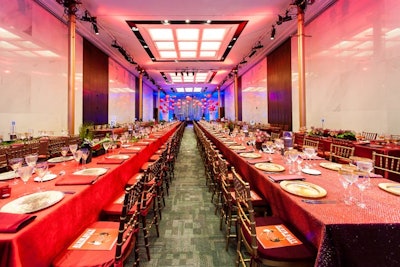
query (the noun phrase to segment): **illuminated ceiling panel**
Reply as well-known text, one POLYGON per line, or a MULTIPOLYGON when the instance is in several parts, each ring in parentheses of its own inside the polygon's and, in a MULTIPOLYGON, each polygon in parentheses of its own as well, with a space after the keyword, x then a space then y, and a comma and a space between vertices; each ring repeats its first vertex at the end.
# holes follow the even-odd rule
POLYGON ((224 61, 239 37, 248 21, 168 21, 127 21, 127 23, 153 62, 173 62, 224 61))

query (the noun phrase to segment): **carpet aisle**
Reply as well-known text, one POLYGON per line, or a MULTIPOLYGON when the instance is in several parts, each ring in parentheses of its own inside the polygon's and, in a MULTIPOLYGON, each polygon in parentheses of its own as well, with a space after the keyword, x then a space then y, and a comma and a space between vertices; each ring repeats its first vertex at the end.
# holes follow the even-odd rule
MULTIPOLYGON (((150 246, 151 252, 151 260, 147 261, 143 244, 140 241, 140 266, 155 266, 159 267, 176 266, 200 267, 227 266, 234 266, 235 260, 235 249, 233 245, 225 252, 225 242, 222 233, 219 228, 219 217, 214 214, 214 206, 211 202, 211 195, 205 184, 205 180, 204 167, 199 153, 196 146, 196 138, 194 133, 193 126, 189 124, 185 129, 178 157, 175 166, 175 177, 170 188, 170 195, 166 197, 166 206, 162 212, 162 219, 160 222, 160 238, 155 237, 155 231, 152 230, 150 246)), ((124 266, 131 266, 129 260, 124 266)))

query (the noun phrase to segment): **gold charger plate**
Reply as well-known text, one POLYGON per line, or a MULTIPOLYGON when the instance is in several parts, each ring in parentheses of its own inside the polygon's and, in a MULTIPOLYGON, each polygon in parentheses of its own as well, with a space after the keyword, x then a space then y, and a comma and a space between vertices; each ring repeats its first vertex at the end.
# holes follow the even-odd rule
POLYGON ((280 184, 281 188, 287 192, 291 194, 308 198, 319 198, 323 197, 327 195, 327 191, 323 188, 319 186, 312 183, 301 181, 282 181, 280 184))
POLYGON ((247 148, 245 146, 239 145, 233 145, 228 147, 231 149, 234 150, 244 150, 247 148))
POLYGON ((73 160, 75 158, 72 156, 68 156, 64 158, 65 157, 59 156, 61 157, 56 157, 48 159, 47 161, 50 163, 59 163, 73 160))
POLYGON ((16 177, 16 175, 15 171, 10 171, 8 172, 0 173, 0 181, 5 180, 7 180, 12 179, 16 177))
POLYGON ((238 154, 242 157, 247 158, 260 158, 262 157, 261 154, 252 152, 249 153, 245 152, 243 153, 238 154))
POLYGON ((268 163, 264 162, 262 163, 256 163, 255 166, 258 169, 269 172, 280 172, 285 170, 285 168, 281 165, 273 163, 268 163))
POLYGON ((342 168, 342 164, 330 162, 321 162, 319 165, 324 168, 332 170, 337 171, 342 168))
POLYGON ((16 213, 19 214, 30 213, 38 211, 44 209, 53 205, 59 202, 64 197, 64 193, 60 191, 44 191, 23 196, 12 201, 3 206, 1 209, 2 212, 16 213))
POLYGON ((400 183, 380 183, 379 182, 378 187, 385 191, 396 195, 400 195, 400 183))

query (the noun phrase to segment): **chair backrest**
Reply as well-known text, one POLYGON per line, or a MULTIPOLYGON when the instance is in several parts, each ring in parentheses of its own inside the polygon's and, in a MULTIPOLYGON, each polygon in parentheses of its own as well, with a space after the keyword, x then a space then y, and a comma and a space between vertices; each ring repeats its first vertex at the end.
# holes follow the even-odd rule
MULTIPOLYGON (((241 177, 235 170, 233 166, 232 168, 233 180, 235 192, 235 197, 237 208, 237 217, 238 227, 241 236, 246 235, 251 237, 251 243, 246 245, 253 257, 257 257, 258 251, 258 245, 257 241, 256 232, 255 214, 251 198, 250 187, 249 183, 245 182, 241 177)), ((244 258, 243 254, 240 257, 244 258)))
MULTIPOLYGON (((130 253, 135 247, 137 244, 137 237, 139 229, 140 209, 140 196, 142 192, 143 188, 143 178, 138 180, 138 182, 131 186, 126 187, 125 190, 124 200, 120 217, 119 224, 119 228, 116 246, 115 261, 121 263, 125 261, 128 257, 130 253), (125 250, 123 248, 126 242, 130 242, 125 250), (123 253, 124 250, 127 253, 123 253)), ((135 260, 138 262, 138 259, 135 260)))
POLYGON ((303 140, 303 148, 306 147, 311 147, 315 148, 316 151, 318 151, 319 145, 319 141, 315 140, 312 140, 305 137, 303 140))
POLYGON ((275 141, 273 140, 278 139, 280 138, 280 133, 278 132, 271 132, 270 137, 271 141, 275 141))
POLYGON ((385 172, 388 172, 400 175, 400 157, 396 157, 377 153, 374 150, 372 154, 375 167, 374 165, 375 170, 381 170, 385 172))
POLYGON ((353 147, 351 147, 339 145, 332 143, 330 147, 330 152, 329 159, 330 161, 341 162, 347 162, 347 163, 351 161, 349 158, 354 155, 354 152, 355 148, 353 147))
POLYGON ((364 139, 367 140, 375 140, 378 134, 377 133, 369 132, 362 132, 362 134, 361 134, 364 139))

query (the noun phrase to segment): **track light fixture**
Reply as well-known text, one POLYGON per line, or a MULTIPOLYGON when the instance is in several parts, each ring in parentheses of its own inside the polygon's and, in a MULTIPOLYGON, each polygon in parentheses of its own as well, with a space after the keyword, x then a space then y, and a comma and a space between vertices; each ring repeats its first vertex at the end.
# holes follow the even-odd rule
POLYGON ((260 49, 264 47, 261 43, 260 41, 259 41, 256 46, 253 47, 253 49, 260 49))
POLYGON ((116 40, 113 40, 112 44, 110 45, 113 47, 117 49, 120 53, 129 63, 133 64, 137 64, 129 54, 123 47, 118 44, 116 40))
POLYGON ((247 61, 244 57, 241 62, 238 64, 246 64, 247 62, 247 61))
POLYGON ((254 48, 249 55, 250 59, 256 52, 256 51, 254 48))
POLYGON ((273 40, 275 39, 276 30, 274 25, 272 25, 272 27, 270 39, 273 40))

